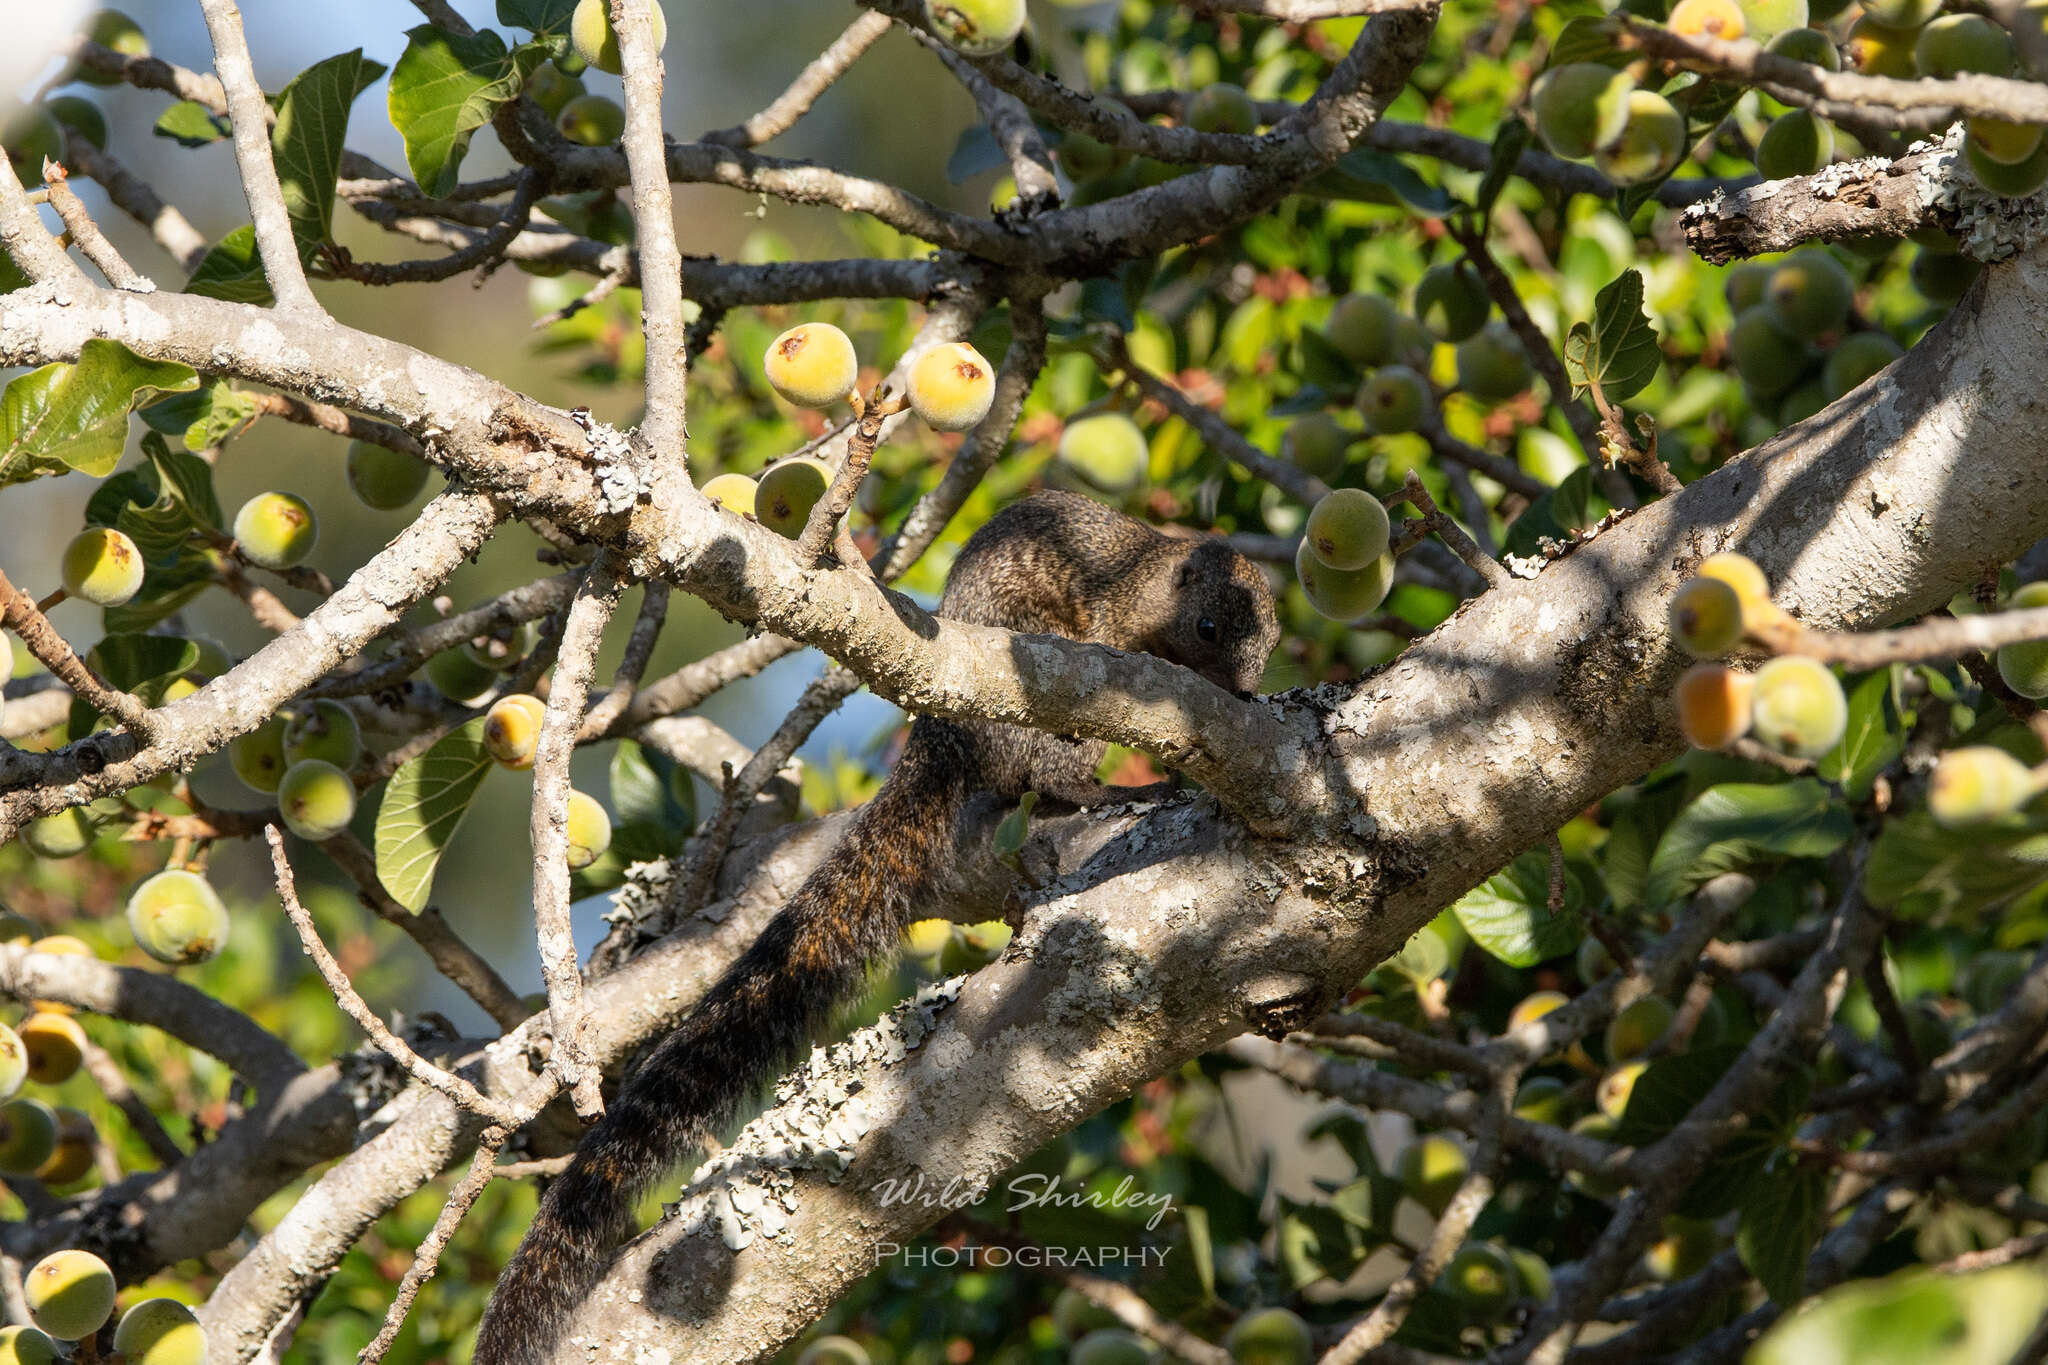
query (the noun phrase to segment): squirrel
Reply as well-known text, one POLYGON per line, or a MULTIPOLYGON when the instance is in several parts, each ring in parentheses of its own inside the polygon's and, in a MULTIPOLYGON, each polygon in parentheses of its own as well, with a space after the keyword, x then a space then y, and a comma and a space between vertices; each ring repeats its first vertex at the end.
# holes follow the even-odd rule
MULTIPOLYGON (((639 1068, 549 1189, 487 1308, 475 1349, 475 1365, 532 1365, 547 1358, 570 1313, 595 1285, 612 1250, 630 1234, 638 1195, 738 1108, 765 1075, 788 1062, 860 987, 938 892, 963 806, 979 792, 1012 802, 1028 791, 1076 807, 1155 797, 1171 788, 1106 787, 1093 777, 1106 745, 1008 724, 917 717, 892 775, 855 817, 840 844, 639 1068)), ((1254 692, 1279 633, 1272 594, 1261 571, 1219 539, 1181 540, 1075 493, 1039 492, 1002 510, 970 537, 949 574, 937 614, 959 621, 1140 651, 1180 664, 1242 697, 1254 692)))

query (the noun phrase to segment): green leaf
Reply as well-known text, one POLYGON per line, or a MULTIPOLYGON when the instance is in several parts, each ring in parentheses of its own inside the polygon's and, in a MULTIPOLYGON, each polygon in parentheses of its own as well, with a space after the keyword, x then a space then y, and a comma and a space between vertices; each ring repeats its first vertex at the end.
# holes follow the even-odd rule
POLYGON ((1503 119, 1491 145, 1488 168, 1475 195, 1475 206, 1481 214, 1488 214, 1515 170, 1521 156, 1533 142, 1533 131, 1524 119, 1510 116, 1503 119))
POLYGON ((383 64, 363 58, 361 48, 321 61, 297 75, 278 96, 271 141, 282 192, 301 259, 309 260, 330 237, 336 184, 353 100, 385 71, 383 64))
POLYGON ((204 106, 192 101, 180 101, 168 107, 158 118, 153 128, 154 135, 173 139, 187 147, 202 147, 225 139, 231 135, 231 127, 227 119, 215 115, 204 106))
POLYGON ((1595 62, 1618 67, 1627 64, 1628 56, 1619 51, 1615 39, 1620 27, 1611 17, 1583 15, 1566 24, 1553 42, 1547 65, 1552 68, 1574 63, 1595 62))
POLYGON ((1652 858, 1645 885, 1645 904, 1657 910, 1674 904, 1692 888, 1721 873, 1769 857, 1823 857, 1840 847, 1853 832, 1850 814, 1823 784, 1810 777, 1779 784, 1726 783, 1709 788, 1688 806, 1666 830, 1652 858))
POLYGON ((219 528, 222 515, 212 487, 212 468, 192 454, 171 451, 161 436, 153 431, 144 437, 142 449, 156 475, 154 496, 148 503, 132 502, 118 510, 114 524, 133 539, 148 562, 161 562, 178 555, 199 528, 219 528))
POLYGON ((1573 533, 1599 520, 1593 509, 1593 492, 1590 466, 1583 465, 1573 470, 1555 489, 1545 491, 1527 506, 1508 528, 1506 547, 1509 553, 1526 557, 1541 553, 1545 539, 1562 544, 1570 543, 1573 533))
POLYGON ((1878 1280, 1858 1280, 1825 1292, 1795 1315, 1786 1316, 1758 1342, 1747 1359, 1750 1365, 2004 1365, 2022 1358, 2020 1351, 2048 1308, 2048 1280, 2034 1263, 1951 1277, 1916 1269, 1878 1280))
POLYGON ((1564 904, 1556 913, 1549 908, 1549 850, 1541 848, 1529 851, 1459 900, 1452 908, 1458 920, 1475 942, 1491 955, 1513 967, 1522 968, 1574 951, 1583 934, 1579 911, 1584 899, 1576 878, 1567 868, 1564 904))
POLYGON ((172 636, 114 632, 105 636, 87 653, 86 662, 110 685, 121 691, 140 693, 153 684, 166 685, 197 665, 202 651, 196 642, 172 636))
POLYGON ((1619 911, 1642 908, 1650 861, 1662 834, 1684 803, 1686 788, 1682 782, 1667 782, 1642 791, 1625 793, 1610 801, 1609 837, 1600 850, 1601 868, 1610 901, 1619 911))
POLYGON ((1280 1262, 1296 1290, 1327 1278, 1341 1281, 1349 1276, 1381 1242, 1327 1206, 1300 1204, 1283 1196, 1277 1196, 1277 1244, 1280 1262))
POLYGON ((497 0, 496 11, 498 23, 527 29, 537 34, 566 34, 576 5, 576 0, 497 0))
POLYGON ((1574 384, 1581 393, 1597 382, 1609 403, 1618 404, 1638 394, 1656 377, 1661 355, 1654 330, 1643 310, 1644 284, 1640 270, 1630 269, 1599 291, 1591 324, 1575 322, 1567 336, 1564 351, 1574 384))
POLYGON ((1952 920, 2000 906, 2048 879, 2048 836, 2018 822, 1979 828, 1951 830, 1938 826, 1923 806, 1886 820, 1865 870, 1865 895, 1873 905, 1909 918, 1941 917, 1952 920))
POLYGON ((210 379, 193 392, 173 396, 142 409, 139 414, 147 425, 167 436, 176 436, 190 451, 218 447, 247 426, 256 415, 256 399, 220 379, 210 379))
POLYGON ((1215 1298, 1214 1246, 1207 1209, 1199 1205, 1188 1205, 1181 1210, 1188 1250, 1205 1302, 1213 1302, 1215 1298))
POLYGON ((1040 797, 1036 791, 1025 791, 1020 798, 1017 807, 1006 815, 997 828, 993 842, 996 856, 1012 869, 1021 871, 1020 855, 1029 835, 1031 814, 1040 797))
POLYGON ((1395 155, 1362 146, 1351 151, 1305 185, 1306 190, 1328 198, 1386 204, 1402 203, 1429 216, 1445 216, 1457 208, 1459 203, 1442 188, 1431 185, 1395 155))
POLYGON ((679 809, 670 794, 669 784, 649 759, 644 749, 634 740, 622 740, 615 747, 609 769, 609 793, 618 824, 642 822, 666 826, 674 823, 673 815, 679 809))
POLYGON ((1742 1203, 1735 1245, 1743 1263, 1778 1305, 1790 1305, 1804 1295, 1808 1258, 1825 1226, 1829 1173, 1823 1168, 1804 1169, 1789 1165, 1779 1170, 1767 1170, 1751 1186, 1742 1203))
POLYGON ((253 226, 245 225, 230 232, 209 249, 189 278, 184 292, 222 300, 266 306, 273 302, 273 296, 260 261, 253 226))
POLYGON ((402 765, 390 780, 378 812, 375 834, 376 865, 380 881, 397 902, 417 914, 426 907, 440 857, 460 826, 492 761, 483 745, 484 717, 476 717, 449 733, 422 754, 402 765))
POLYGON ((518 96, 532 70, 550 54, 548 44, 532 42, 510 50, 496 33, 488 30, 460 37, 427 24, 408 30, 408 45, 391 74, 388 106, 391 120, 404 138, 408 165, 420 186, 429 195, 445 195, 457 185, 460 165, 474 131, 489 121, 499 107, 518 96))
POLYGON ((1894 680, 1892 669, 1881 669, 1866 676, 1849 694, 1847 727, 1839 744, 1818 760, 1816 770, 1819 776, 1840 786, 1851 800, 1862 801, 1870 795, 1877 775, 1903 752, 1905 744, 1904 728, 1892 703, 1894 680))
POLYGON ((156 394, 191 388, 198 383, 196 372, 185 365, 141 359, 113 340, 86 340, 76 363, 48 365, 14 379, 0 396, 0 487, 72 469, 100 478, 112 471, 126 443, 129 411, 156 394))

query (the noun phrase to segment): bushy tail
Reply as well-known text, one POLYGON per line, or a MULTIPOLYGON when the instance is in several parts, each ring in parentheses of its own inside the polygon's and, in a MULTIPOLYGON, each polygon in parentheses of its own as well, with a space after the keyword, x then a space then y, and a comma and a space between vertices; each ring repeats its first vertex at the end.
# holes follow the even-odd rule
POLYGON ((955 724, 927 718, 918 720, 893 774, 852 823, 840 844, 672 1033, 647 1058, 550 1188, 487 1308, 475 1349, 475 1365, 535 1365, 548 1358, 570 1314, 599 1279, 612 1250, 630 1234, 638 1197, 751 1094, 761 1078, 789 1061, 864 982, 871 964, 889 955, 914 911, 927 901, 952 843, 956 817, 975 781, 973 750, 955 724))

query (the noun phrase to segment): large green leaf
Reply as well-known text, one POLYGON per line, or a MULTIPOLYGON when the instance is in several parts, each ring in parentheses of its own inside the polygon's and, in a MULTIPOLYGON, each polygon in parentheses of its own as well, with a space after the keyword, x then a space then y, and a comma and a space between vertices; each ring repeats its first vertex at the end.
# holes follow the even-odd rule
POLYGON ((143 451, 157 477, 154 499, 146 503, 133 501, 117 510, 114 524, 133 539, 147 561, 160 562, 177 555, 198 529, 220 527, 221 512, 213 490, 211 466, 191 454, 171 450, 158 433, 152 432, 143 438, 143 451))
POLYGON ((408 30, 408 46, 393 69, 389 87, 389 111, 392 122, 404 137, 408 164, 421 187, 430 195, 447 194, 457 183, 459 168, 474 131, 489 121, 499 107, 518 96, 532 70, 549 55, 549 45, 535 41, 510 50, 496 33, 486 30, 462 37, 425 24, 408 30))
POLYGON ((330 238, 336 184, 353 100, 386 69, 379 63, 363 58, 361 48, 326 59, 303 71, 288 84, 275 101, 277 118, 272 130, 273 155, 293 233, 301 258, 307 260, 330 238))
POLYGON ((1458 901, 1452 908, 1460 924, 1484 950, 1512 967, 1524 968, 1575 950, 1583 935, 1579 911, 1584 899, 1576 878, 1567 870, 1564 904, 1557 912, 1549 908, 1549 850, 1537 849, 1526 853, 1458 901))
POLYGON ((0 397, 0 487, 73 468, 97 478, 111 473, 126 443, 129 411, 156 394, 192 388, 199 382, 195 371, 181 364, 144 360, 115 341, 96 339, 85 342, 76 363, 48 365, 13 380, 0 397))
POLYGON ((537 34, 566 34, 576 6, 576 0, 497 0, 496 10, 498 23, 529 29, 537 34))
POLYGON ((443 737, 424 753, 402 765, 388 783, 377 817, 375 835, 376 865, 380 881, 397 902, 417 914, 426 907, 440 857, 462 822, 492 762, 483 745, 484 717, 476 717, 443 737))
POLYGON ((2022 1346, 2048 1309, 2048 1279, 2034 1263, 1953 1277, 1916 1269, 1879 1280, 1858 1280, 1827 1292, 1796 1315, 1788 1315, 1759 1341, 1748 1358, 1749 1365, 2004 1365, 2020 1359, 2022 1346))
MULTIPOLYGON (((133 694, 146 706, 157 706, 169 684, 198 664, 202 651, 196 642, 172 636, 122 632, 105 635, 84 657, 88 666, 116 690, 133 694)), ((99 713, 80 699, 74 698, 69 715, 69 734, 74 738, 84 737, 99 724, 99 713)))
POLYGON ((1823 1167, 1804 1168, 1788 1163, 1775 1170, 1766 1170, 1750 1187, 1742 1201, 1736 1244, 1741 1260, 1777 1304, 1786 1305, 1796 1302, 1804 1293, 1808 1258, 1825 1226, 1830 1173, 1823 1167))
POLYGON ((233 302, 268 305, 274 298, 260 261, 253 226, 245 225, 230 232, 210 248, 188 280, 186 293, 233 302))
POLYGON ((2018 820, 1986 827, 1949 830, 1938 825, 1923 807, 1890 817, 1877 839, 1865 871, 1865 894, 1872 904, 1904 916, 1956 918, 2000 906, 2048 878, 2048 836, 2018 820))
POLYGON ((1640 392, 1655 378, 1661 356, 1654 331, 1643 310, 1644 284, 1640 271, 1631 268, 1599 291, 1596 297, 1593 322, 1572 324, 1563 352, 1575 386, 1584 391, 1597 381, 1608 403, 1620 404, 1640 392))
POLYGON ((1419 212, 1434 216, 1448 215, 1458 207, 1458 202, 1442 189, 1427 182, 1409 166, 1390 153, 1359 146, 1342 157, 1327 170, 1305 184, 1306 191, 1329 198, 1387 204, 1403 204, 1419 212))
POLYGON ((250 395, 234 388, 228 381, 213 378, 192 392, 176 395, 144 407, 139 414, 147 425, 167 436, 176 437, 191 451, 217 447, 239 432, 256 416, 256 400, 250 395))
POLYGON ((1742 1050, 1742 1045, 1731 1043, 1696 1049, 1652 1060, 1632 1085, 1614 1140, 1629 1145, 1647 1145, 1672 1130, 1711 1091, 1742 1050))
POLYGON ((1825 786, 1810 777, 1779 784, 1726 783, 1707 789, 1682 812, 1664 833, 1651 860, 1644 892, 1646 905, 1654 909, 1672 905, 1694 887, 1726 871, 1766 857, 1823 857, 1841 846, 1853 832, 1850 814, 1825 786))

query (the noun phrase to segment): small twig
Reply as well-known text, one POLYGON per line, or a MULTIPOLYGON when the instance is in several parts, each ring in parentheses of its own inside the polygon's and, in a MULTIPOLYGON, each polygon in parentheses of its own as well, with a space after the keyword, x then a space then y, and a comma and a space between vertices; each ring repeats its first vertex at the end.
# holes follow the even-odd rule
POLYGON ((318 313, 322 311, 306 280, 272 154, 269 130, 271 110, 255 74, 239 11, 233 0, 199 0, 213 46, 215 70, 223 89, 232 125, 232 141, 246 200, 251 211, 260 259, 280 312, 318 313))
MULTIPOLYGON (((847 453, 826 493, 812 509, 796 548, 799 562, 819 566, 824 560, 826 548, 835 543, 841 519, 848 513, 867 474, 886 419, 908 407, 900 396, 885 398, 880 388, 863 403, 857 401, 857 421, 847 444, 847 453)), ((867 568, 865 559, 855 553, 845 566, 867 568)), ((840 546, 843 559, 845 547, 840 546)))
POLYGON ((426 457, 420 442, 402 428, 365 418, 333 406, 278 393, 245 394, 252 402, 257 416, 277 416, 289 421, 420 458, 426 457))
POLYGON ((1424 514, 1420 524, 1425 532, 1433 532, 1492 588, 1505 587, 1510 581, 1507 571, 1496 560, 1482 551, 1469 535, 1438 507, 1415 471, 1410 470, 1402 488, 1382 500, 1391 504, 1406 500, 1424 514))
POLYGON ((1126 381, 1146 397, 1154 399, 1195 428, 1206 443, 1256 476, 1279 487, 1306 506, 1311 506, 1330 491, 1326 483, 1292 464, 1258 450, 1219 415, 1196 402, 1171 383, 1142 369, 1131 357, 1122 337, 1111 337, 1109 363, 1121 371, 1126 381))
POLYGON ((703 134, 699 142, 747 148, 760 145, 790 129, 862 54, 891 29, 891 21, 885 14, 871 11, 863 13, 796 77, 787 89, 765 108, 739 125, 703 134))
POLYGON ((67 126, 65 130, 65 163, 68 169, 99 184, 114 205, 150 230, 155 242, 188 273, 197 268, 209 249, 209 243, 180 210, 165 201, 156 191, 111 155, 94 146, 83 134, 67 126))
POLYGON ((1453 436, 1443 425, 1438 414, 1430 413, 1419 429, 1437 455, 1472 472, 1484 475, 1512 491, 1533 499, 1548 491, 1549 487, 1523 470, 1513 461, 1470 445, 1453 436))
POLYGON ((671 589, 667 580, 653 579, 644 584, 642 602, 611 687, 584 715, 577 737, 578 744, 592 742, 606 735, 626 709, 651 657, 666 618, 671 589))
POLYGON ((1639 447, 1627 431, 1622 412, 1608 402, 1598 378, 1588 375, 1587 391, 1601 417, 1602 443, 1595 462, 1610 467, 1618 465, 1630 469, 1649 482, 1661 496, 1680 492, 1683 486, 1657 454, 1654 447, 1647 450, 1639 447))
POLYGON ((1928 1059, 1922 1057, 1912 1035, 1909 1021, 1886 973, 1882 951, 1871 954, 1864 964, 1861 975, 1873 1007, 1894 1048, 1900 1066, 1910 1076, 1915 1076, 1923 1070, 1928 1059))
POLYGON ((106 1051, 88 1039, 82 1053, 84 1067, 105 1096, 120 1110, 134 1131, 166 1170, 175 1168, 186 1156, 154 1114, 135 1092, 120 1067, 106 1051))
POLYGON ((570 1092, 578 1115, 589 1122, 602 1115, 601 1073, 589 1060, 582 1035, 584 1026, 581 973, 570 918, 570 871, 567 859, 567 812, 570 793, 569 764, 603 633, 625 586, 613 552, 602 551, 585 572, 568 609, 535 757, 531 826, 536 933, 552 1022, 553 1049, 549 1068, 570 1092))
POLYGON ((421 1242, 413 1262, 404 1274, 378 1334, 359 1356, 360 1365, 377 1365, 396 1339, 421 1288, 434 1273, 446 1245, 485 1187, 498 1173, 495 1159, 511 1135, 511 1129, 499 1124, 486 1130, 462 1179, 450 1191, 446 1203, 429 1233, 421 1242))
POLYGON ((558 1157, 520 1162, 512 1162, 497 1166, 492 1171, 493 1178, 503 1179, 550 1178, 561 1173, 574 1161, 574 1153, 569 1153, 558 1157))
POLYGON ((243 561, 233 556, 223 556, 219 562, 217 577, 222 586, 246 605, 257 624, 274 635, 281 635, 299 626, 301 619, 275 593, 252 580, 243 569, 243 561))
POLYGON ((516 1128, 523 1120, 510 1105, 479 1092, 470 1082, 428 1061, 390 1031, 361 997, 321 939, 316 926, 297 896, 294 876, 286 854, 282 834, 275 825, 267 825, 264 834, 270 846, 273 870, 281 901, 303 944, 341 1008, 363 1029, 377 1047, 391 1057, 415 1079, 442 1094, 463 1109, 516 1128))
POLYGON ((72 189, 62 166, 46 162, 44 171, 49 203, 56 210, 75 244, 115 289, 141 293, 155 293, 155 283, 132 268, 100 230, 72 189))
POLYGON ((13 585, 4 572, 0 572, 0 623, 13 631, 32 655, 88 705, 122 723, 146 743, 154 741, 157 729, 154 717, 138 698, 113 688, 102 679, 70 648, 32 597, 13 585))
POLYGON ((1799 654, 1856 669, 1869 669, 1892 663, 1933 662, 1957 658, 1977 651, 1991 652, 2005 645, 2048 638, 2048 607, 2033 607, 1978 615, 1930 617, 1909 627, 1869 632, 1838 632, 1809 629, 1790 617, 1767 623, 1757 634, 1760 642, 1781 653, 1799 654))

